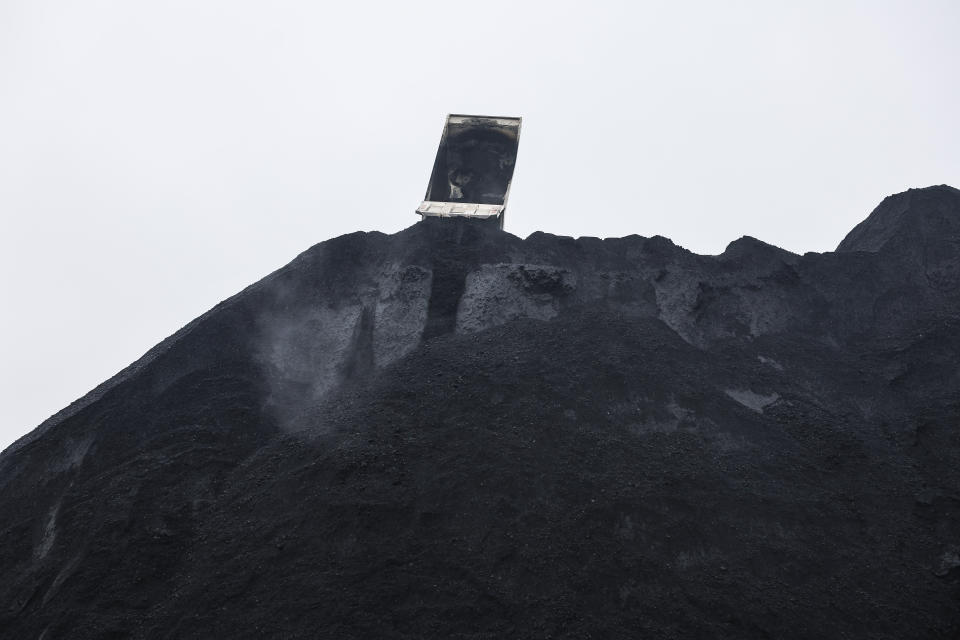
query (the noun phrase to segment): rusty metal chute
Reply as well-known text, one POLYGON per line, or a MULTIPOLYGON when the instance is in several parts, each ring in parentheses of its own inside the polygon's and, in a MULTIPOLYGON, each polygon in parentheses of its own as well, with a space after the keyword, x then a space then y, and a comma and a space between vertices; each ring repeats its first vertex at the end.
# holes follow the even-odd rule
POLYGON ((496 218, 501 229, 517 156, 521 118, 451 114, 447 118, 424 200, 415 212, 422 216, 451 217, 496 218))

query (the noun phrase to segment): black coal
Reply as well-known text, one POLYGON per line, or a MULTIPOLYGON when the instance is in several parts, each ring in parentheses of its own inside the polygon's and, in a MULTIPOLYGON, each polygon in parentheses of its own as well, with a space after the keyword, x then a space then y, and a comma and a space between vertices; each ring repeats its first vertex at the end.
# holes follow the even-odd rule
POLYGON ((960 191, 942 185, 889 197, 831 253, 795 255, 751 238, 736 240, 721 256, 695 256, 663 238, 574 239, 537 233, 523 241, 481 221, 429 219, 393 236, 359 232, 316 245, 282 269, 212 309, 0 455, 0 635, 4 638, 850 638, 960 638, 960 191))

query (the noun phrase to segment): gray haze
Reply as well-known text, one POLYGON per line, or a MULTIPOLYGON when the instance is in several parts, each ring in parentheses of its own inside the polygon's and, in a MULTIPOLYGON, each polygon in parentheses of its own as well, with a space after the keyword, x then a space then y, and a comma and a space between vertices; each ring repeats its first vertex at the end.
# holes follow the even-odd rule
POLYGON ((446 112, 524 116, 524 124, 506 228, 520 237, 537 230, 576 236, 663 235, 696 252, 720 253, 728 242, 746 233, 795 252, 828 251, 885 196, 915 186, 960 182, 960 2, 832 2, 350 3, 179 1, 159 2, 7 0, 0 3, 0 188, 2 284, 0 448, 5 446, 217 302, 280 266, 313 243, 354 230, 396 231, 417 221, 412 211, 422 198, 446 112))

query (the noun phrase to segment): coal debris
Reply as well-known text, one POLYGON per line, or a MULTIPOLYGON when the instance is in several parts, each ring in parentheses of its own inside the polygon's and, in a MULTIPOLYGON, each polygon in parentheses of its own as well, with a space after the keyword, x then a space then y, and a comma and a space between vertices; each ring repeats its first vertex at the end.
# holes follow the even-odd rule
POLYGON ((735 241, 719 256, 697 256, 663 238, 566 238, 539 232, 522 240, 478 220, 429 218, 395 235, 356 233, 323 242, 189 324, 133 364, 23 437, 0 455, 0 634, 1 638, 503 638, 958 638, 960 627, 960 190, 938 185, 889 197, 831 253, 796 255, 749 237, 735 241))

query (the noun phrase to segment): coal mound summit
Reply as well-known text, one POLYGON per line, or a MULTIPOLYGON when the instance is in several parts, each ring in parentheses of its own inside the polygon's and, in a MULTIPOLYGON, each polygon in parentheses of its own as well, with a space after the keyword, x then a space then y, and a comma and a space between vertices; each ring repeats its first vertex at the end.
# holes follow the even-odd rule
POLYGON ((939 185, 888 197, 830 253, 796 255, 745 236, 716 256, 695 255, 661 237, 566 238, 538 232, 523 240, 476 220, 430 218, 394 235, 355 233, 324 242, 187 325, 131 365, 23 437, 0 455, 0 638, 652 638, 960 638, 960 190, 939 185))

